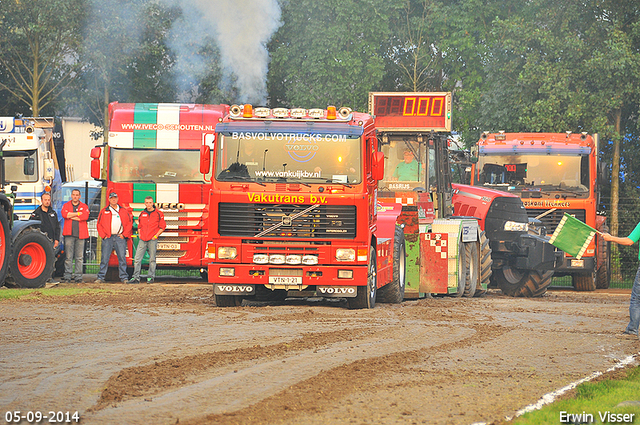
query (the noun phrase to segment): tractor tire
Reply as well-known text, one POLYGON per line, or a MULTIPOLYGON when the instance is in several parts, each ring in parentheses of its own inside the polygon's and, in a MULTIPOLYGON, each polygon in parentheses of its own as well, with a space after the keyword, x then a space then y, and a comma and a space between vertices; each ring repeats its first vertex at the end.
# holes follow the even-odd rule
POLYGON ((479 261, 477 243, 475 242, 466 242, 468 243, 459 242, 460 246, 459 253, 458 289, 458 291, 454 296, 458 297, 462 296, 467 297, 473 297, 477 288, 478 283, 479 261))
POLYGON ((371 309, 375 307, 377 291, 377 266, 376 251, 373 245, 370 249, 368 269, 367 286, 357 286, 357 295, 353 298, 347 298, 349 308, 352 309, 365 309, 363 308, 371 309))
POLYGON ((507 268, 495 270, 493 274, 492 279, 505 295, 516 297, 539 297, 543 295, 551 283, 553 275, 553 271, 546 271, 540 272, 532 270, 522 270, 507 268))
POLYGON ((596 280, 597 272, 590 272, 592 273, 578 274, 572 274, 572 281, 574 288, 578 291, 594 291, 596 288, 596 280))
MULTIPOLYGON (((596 235, 597 240, 596 273, 596 289, 608 289, 610 284, 611 269, 610 258, 610 242, 605 241, 600 235, 596 235)), ((608 226, 604 225, 599 229, 603 232, 609 232, 608 226)))
POLYGON ((482 285, 489 287, 491 278, 493 261, 492 256, 492 251, 490 247, 489 242, 484 231, 481 231, 479 236, 480 252, 480 278, 474 296, 478 297, 483 295, 487 292, 482 285))
POLYGON ((406 280, 406 254, 404 232, 400 226, 396 226, 395 230, 394 239, 393 264, 393 280, 388 284, 382 287, 378 290, 377 301, 383 303, 401 303, 404 299, 404 295, 406 280))
POLYGON ((10 267, 11 279, 16 286, 23 288, 40 288, 45 286, 46 282, 52 275, 55 260, 53 246, 47 236, 38 229, 27 229, 16 238, 13 248, 13 255, 10 261, 10 267))
POLYGON ((11 256, 11 235, 9 227, 9 221, 4 209, 0 205, 0 287, 4 284, 9 268, 9 259, 11 256))
POLYGON ((242 302, 242 297, 233 295, 220 295, 214 294, 215 302, 217 307, 232 307, 241 306, 242 302))

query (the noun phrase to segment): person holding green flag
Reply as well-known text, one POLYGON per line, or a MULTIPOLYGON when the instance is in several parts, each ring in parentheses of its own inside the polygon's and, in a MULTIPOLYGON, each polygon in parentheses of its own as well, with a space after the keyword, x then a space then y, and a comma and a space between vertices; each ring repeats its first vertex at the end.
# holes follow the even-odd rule
MULTIPOLYGON (((636 274, 632 288, 629 309, 630 321, 622 335, 622 337, 639 338, 640 314, 640 265, 636 274)), ((613 236, 608 233, 602 233, 603 240, 623 245, 630 246, 639 241, 640 239, 640 223, 638 223, 632 232, 626 237, 619 237, 613 236)), ((640 252, 639 254, 639 261, 640 259, 640 252)))

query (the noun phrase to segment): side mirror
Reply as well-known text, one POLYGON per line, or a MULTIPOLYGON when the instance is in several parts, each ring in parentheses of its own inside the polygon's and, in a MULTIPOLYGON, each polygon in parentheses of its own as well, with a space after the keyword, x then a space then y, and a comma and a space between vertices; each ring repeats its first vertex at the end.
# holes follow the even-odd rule
POLYGON ((373 157, 372 168, 372 176, 374 180, 378 181, 384 178, 384 152, 375 152, 373 157))
POLYGON ((53 159, 48 158, 43 160, 44 170, 43 176, 45 180, 53 181, 55 173, 55 168, 53 159))
POLYGON ((91 160, 91 177, 97 180, 101 180, 101 173, 100 160, 99 158, 95 158, 91 160))
POLYGON ((211 166, 211 156, 210 147, 207 145, 202 145, 200 148, 200 174, 206 175, 210 172, 211 166))
POLYGON ((30 176, 35 174, 35 159, 30 157, 28 157, 24 159, 23 168, 23 174, 26 175, 30 176))
POLYGON ((101 148, 99 147, 95 147, 91 149, 90 156, 93 159, 99 159, 101 156, 101 148))

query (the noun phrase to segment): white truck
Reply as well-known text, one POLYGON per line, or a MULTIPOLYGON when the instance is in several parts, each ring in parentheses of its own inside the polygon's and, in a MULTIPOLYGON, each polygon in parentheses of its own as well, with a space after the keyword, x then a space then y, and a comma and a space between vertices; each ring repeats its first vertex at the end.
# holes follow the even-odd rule
POLYGON ((52 140, 53 119, 0 117, 0 137, 5 143, 3 150, 4 162, 4 185, 1 189, 7 192, 11 186, 16 187, 13 214, 20 220, 27 220, 31 213, 40 205, 40 197, 44 191, 51 191, 53 187, 60 184, 59 172, 57 176, 54 158, 55 152, 52 140))

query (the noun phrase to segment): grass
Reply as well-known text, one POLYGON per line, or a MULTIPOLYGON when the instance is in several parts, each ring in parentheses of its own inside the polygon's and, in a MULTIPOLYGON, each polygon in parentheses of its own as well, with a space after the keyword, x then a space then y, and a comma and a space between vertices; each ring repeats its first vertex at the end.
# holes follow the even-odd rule
MULTIPOLYGON (((626 376, 620 379, 608 379, 597 382, 587 382, 576 386, 575 397, 560 400, 544 407, 538 411, 530 412, 514 420, 514 424, 522 425, 572 423, 593 423, 597 424, 620 423, 627 423, 640 424, 640 404, 616 407, 619 404, 625 401, 640 401, 640 366, 626 370, 626 376), (593 422, 586 421, 583 416, 583 421, 571 420, 561 422, 561 413, 577 415, 585 413, 593 415, 593 422), (600 415, 605 415, 607 411, 613 415, 623 414, 634 415, 632 421, 623 422, 624 416, 613 416, 618 421, 603 421, 600 415)), ((627 415, 627 419, 632 417, 627 415)))
POLYGON ((103 289, 81 288, 70 287, 68 288, 50 288, 28 289, 15 289, 3 288, 0 292, 0 300, 5 299, 33 299, 44 296, 71 296, 81 294, 89 293, 112 292, 109 290, 103 289))

